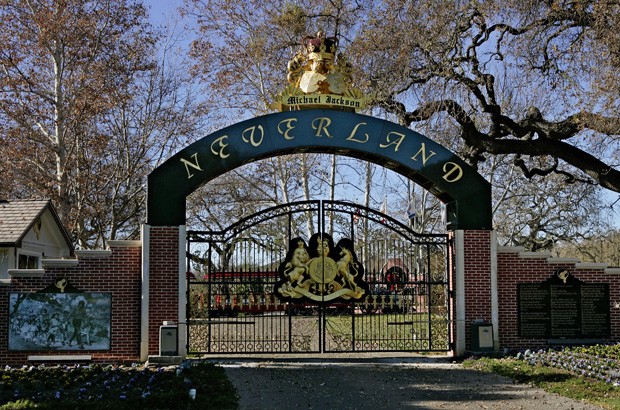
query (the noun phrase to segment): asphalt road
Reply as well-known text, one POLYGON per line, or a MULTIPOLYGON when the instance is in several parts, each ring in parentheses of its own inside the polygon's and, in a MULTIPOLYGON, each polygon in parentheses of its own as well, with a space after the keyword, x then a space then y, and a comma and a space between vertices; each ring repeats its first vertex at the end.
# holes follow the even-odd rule
POLYGON ((412 357, 398 358, 358 358, 322 356, 315 358, 254 358, 241 361, 233 359, 211 359, 223 367, 237 390, 241 409, 435 409, 597 409, 598 407, 572 400, 525 385, 515 384, 508 379, 500 376, 467 369, 445 358, 412 357))

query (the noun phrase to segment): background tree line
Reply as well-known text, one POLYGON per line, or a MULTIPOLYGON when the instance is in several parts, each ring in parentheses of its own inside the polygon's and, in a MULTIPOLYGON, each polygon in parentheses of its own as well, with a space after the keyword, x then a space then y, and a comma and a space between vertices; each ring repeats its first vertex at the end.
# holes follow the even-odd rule
MULTIPOLYGON (((3 29, 0 40, 0 198, 16 199, 34 196, 51 197, 79 247, 102 247, 108 239, 135 238, 143 221, 146 174, 178 149, 215 130, 245 118, 269 113, 267 106, 286 84, 286 64, 299 49, 303 37, 321 30, 339 39, 339 51, 345 54, 355 69, 355 85, 374 97, 368 113, 414 129, 456 152, 493 183, 494 221, 500 244, 570 253, 587 261, 598 257, 588 244, 593 238, 615 244, 609 221, 617 215, 620 186, 620 121, 618 117, 620 82, 620 6, 617 1, 461 1, 267 0, 186 0, 179 12, 180 24, 173 34, 151 24, 142 1, 112 0, 27 0, 20 2, 0 0, 3 29), (175 37, 181 32, 192 46, 180 52, 175 37)), ((441 206, 429 193, 380 166, 340 156, 306 154, 268 159, 244 166, 217 179, 189 197, 188 225, 198 229, 226 224, 262 208, 299 199, 321 198, 348 199, 377 209, 387 199, 389 214, 407 219, 407 210, 415 209, 414 228, 427 232, 442 231, 441 206)))

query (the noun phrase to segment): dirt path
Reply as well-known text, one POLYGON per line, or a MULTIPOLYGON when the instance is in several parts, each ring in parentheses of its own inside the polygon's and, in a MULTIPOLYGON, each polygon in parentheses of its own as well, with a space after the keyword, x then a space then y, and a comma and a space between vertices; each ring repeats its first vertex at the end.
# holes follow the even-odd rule
POLYGON ((467 369, 446 359, 420 358, 376 359, 356 360, 323 356, 322 358, 298 360, 294 359, 276 360, 258 359, 242 362, 231 360, 219 361, 239 393, 240 409, 395 409, 399 408, 428 409, 593 409, 600 408, 551 394, 528 386, 515 384, 503 377, 467 369))

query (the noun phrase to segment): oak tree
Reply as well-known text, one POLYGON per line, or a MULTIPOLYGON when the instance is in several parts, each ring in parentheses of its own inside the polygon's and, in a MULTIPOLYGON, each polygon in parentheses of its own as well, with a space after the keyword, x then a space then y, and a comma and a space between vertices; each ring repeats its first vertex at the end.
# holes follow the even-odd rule
POLYGON ((620 192, 620 171, 618 167, 620 120, 617 114, 620 73, 620 57, 617 40, 620 24, 620 5, 614 1, 450 2, 427 0, 409 2, 387 0, 369 8, 369 15, 360 34, 352 42, 350 50, 356 57, 370 91, 376 94, 376 104, 395 116, 403 125, 412 126, 439 119, 453 123, 458 127, 459 153, 475 167, 493 155, 511 155, 513 162, 526 177, 561 175, 567 183, 579 182, 598 185, 611 191, 620 192))

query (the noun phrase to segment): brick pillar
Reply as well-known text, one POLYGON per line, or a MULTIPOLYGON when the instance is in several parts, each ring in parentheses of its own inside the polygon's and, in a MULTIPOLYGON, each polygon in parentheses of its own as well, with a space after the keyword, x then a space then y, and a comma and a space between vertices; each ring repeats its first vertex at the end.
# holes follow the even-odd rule
POLYGON ((180 281, 179 264, 179 239, 180 227, 168 227, 150 226, 148 236, 148 261, 145 274, 148 285, 147 319, 148 323, 148 355, 159 355, 159 329, 164 321, 172 321, 178 324, 179 318, 179 285, 180 281))
MULTIPOLYGON (((454 307, 455 335, 454 339, 455 345, 454 354, 461 355, 472 348, 471 325, 477 321, 492 323, 497 327, 497 314, 493 315, 493 306, 497 304, 496 285, 494 270, 493 239, 493 232, 488 230, 467 230, 454 232, 455 245, 454 272, 453 288, 455 292, 454 307)), ((494 340, 497 340, 497 329, 494 329, 494 340)))
POLYGON ((491 245, 492 231, 486 230, 471 230, 469 231, 464 231, 464 276, 465 318, 466 349, 471 349, 471 324, 477 321, 483 321, 492 324, 492 258, 491 245))

